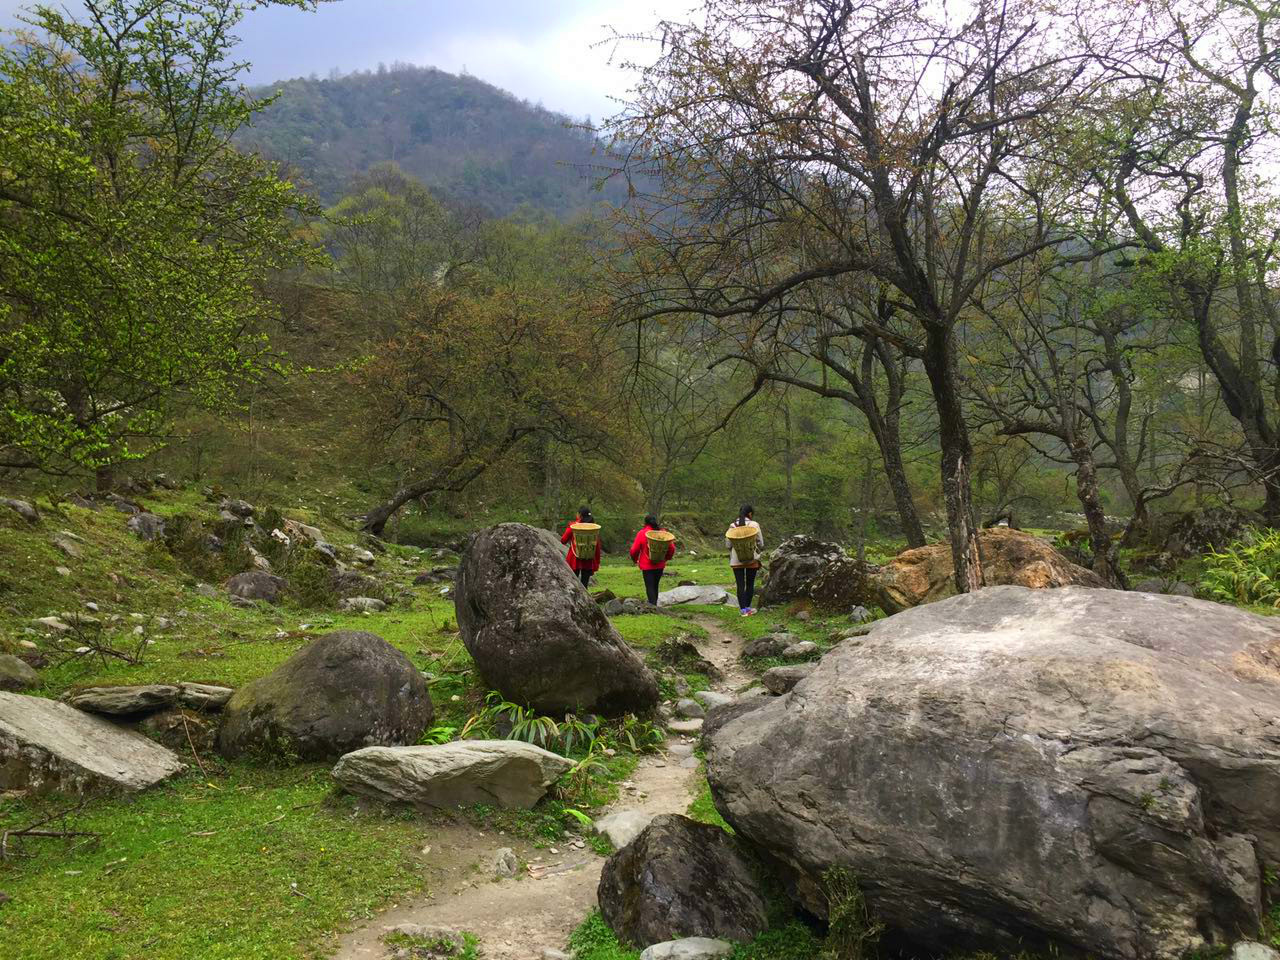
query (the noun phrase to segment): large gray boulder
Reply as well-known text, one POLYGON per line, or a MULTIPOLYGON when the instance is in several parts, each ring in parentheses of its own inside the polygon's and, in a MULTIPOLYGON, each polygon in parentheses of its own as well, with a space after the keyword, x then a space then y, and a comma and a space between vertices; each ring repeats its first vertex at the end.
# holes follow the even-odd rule
POLYGON ((748 941, 767 927, 766 906, 754 865, 743 856, 733 838, 719 827, 702 824, 680 815, 656 816, 645 830, 605 861, 597 893, 602 917, 621 941, 641 947, 689 936, 748 941))
POLYGON ((573 711, 615 714, 651 709, 659 700, 655 677, 622 638, 571 571, 558 550, 543 533, 523 524, 507 523, 484 530, 470 537, 459 568, 455 598, 457 620, 463 641, 485 682, 508 698, 547 713, 573 711))
POLYGON ((708 773, 717 804, 734 828, 773 861, 797 898, 816 915, 825 913, 821 879, 833 867, 851 868, 878 917, 925 949, 947 950, 964 941, 1011 953, 1035 943, 1106 958, 1176 958, 1257 930, 1263 915, 1263 866, 1280 860, 1280 622, 1196 599, 1074 587, 1046 590, 1000 586, 922 606, 882 621, 828 653, 794 690, 708 733, 708 773))
POLYGON ((232 597, 250 601, 261 600, 271 603, 278 603, 287 585, 284 579, 271 573, 259 570, 253 570, 234 575, 227 580, 226 586, 232 597))
POLYGON ((248 752, 295 756, 301 759, 333 759, 362 747, 414 744, 433 719, 433 705, 422 675, 404 654, 373 633, 357 631, 339 631, 319 637, 298 651, 273 672, 237 690, 227 703, 218 744, 223 755, 234 757, 248 752))
POLYGON ((161 782, 185 769, 175 754, 142 735, 121 728, 105 720, 48 699, 0 692, 0 790, 26 791, 38 795, 57 793, 80 795, 138 791, 161 782))
POLYGON ((343 756, 331 773, 346 791, 383 800, 409 803, 419 806, 448 807, 481 803, 512 809, 530 809, 560 776, 574 766, 573 761, 528 743, 511 740, 460 741, 439 745, 365 748, 343 756))
POLYGON ((770 554, 767 574, 761 593, 761 603, 771 605, 806 599, 822 609, 847 612, 858 606, 876 603, 875 567, 848 556, 838 544, 826 542, 804 535, 795 535, 784 541, 770 554))

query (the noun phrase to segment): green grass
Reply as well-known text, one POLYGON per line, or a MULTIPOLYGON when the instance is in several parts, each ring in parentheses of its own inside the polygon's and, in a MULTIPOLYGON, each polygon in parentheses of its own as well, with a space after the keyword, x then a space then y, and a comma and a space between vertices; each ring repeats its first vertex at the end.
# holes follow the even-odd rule
MULTIPOLYGON (((390 898, 423 888, 423 870, 414 853, 430 841, 430 829, 414 816, 392 811, 358 815, 350 798, 333 794, 327 766, 272 771, 236 764, 214 784, 193 775, 134 798, 94 800, 72 819, 75 829, 102 834, 97 843, 50 839, 25 841, 24 849, 31 857, 0 867, 0 887, 14 899, 0 910, 0 942, 21 943, 25 960, 105 960, 213 958, 305 958, 329 933, 369 914, 390 898)), ((53 805, 9 801, 0 806, 0 822, 13 826, 39 818, 53 805)))
POLYGON ((699 794, 691 801, 686 814, 692 819, 699 822, 719 827, 730 834, 734 834, 734 830, 723 818, 714 803, 708 781, 706 779, 704 766, 699 794))

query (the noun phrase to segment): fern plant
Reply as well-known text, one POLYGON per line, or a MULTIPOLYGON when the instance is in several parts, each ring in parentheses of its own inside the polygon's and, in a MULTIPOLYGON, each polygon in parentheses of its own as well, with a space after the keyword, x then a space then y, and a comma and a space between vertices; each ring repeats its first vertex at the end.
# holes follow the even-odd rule
POLYGON ((1207 596, 1220 602, 1236 604, 1263 604, 1280 607, 1280 531, 1267 529, 1254 531, 1251 535, 1234 542, 1219 552, 1210 553, 1206 558, 1206 567, 1200 583, 1201 591, 1207 596))

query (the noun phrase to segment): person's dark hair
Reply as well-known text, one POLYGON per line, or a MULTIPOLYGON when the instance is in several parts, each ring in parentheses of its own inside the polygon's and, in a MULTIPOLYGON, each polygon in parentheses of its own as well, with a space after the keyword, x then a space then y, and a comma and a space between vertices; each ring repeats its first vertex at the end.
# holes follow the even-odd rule
POLYGON ((739 526, 744 525, 754 512, 754 507, 750 504, 744 504, 741 508, 736 523, 739 526))
POLYGON ((578 509, 579 522, 588 523, 594 522, 592 514, 589 508, 585 506, 578 509))
POLYGON ((659 528, 660 525, 658 520, 654 515, 650 514, 645 516, 643 521, 644 525, 655 528, 659 528))

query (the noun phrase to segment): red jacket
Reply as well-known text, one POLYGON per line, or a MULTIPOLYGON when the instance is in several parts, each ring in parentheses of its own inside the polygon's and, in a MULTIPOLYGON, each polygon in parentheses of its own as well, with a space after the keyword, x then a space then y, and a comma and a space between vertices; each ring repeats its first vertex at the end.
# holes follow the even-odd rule
POLYGON ((569 551, 566 559, 570 567, 576 571, 588 569, 594 572, 599 570, 601 560, 601 544, 598 536, 596 541, 594 558, 590 561, 580 561, 576 554, 573 538, 572 523, 565 529, 560 542, 569 544, 569 551))
POLYGON ((646 534, 651 530, 663 528, 656 528, 646 525, 640 531, 637 535, 630 550, 630 555, 633 561, 637 563, 642 571, 647 570, 660 570, 665 568, 666 563, 674 557, 676 551, 675 542, 671 541, 668 545, 666 558, 657 564, 650 559, 646 534))

